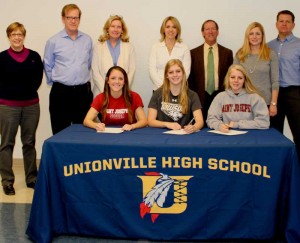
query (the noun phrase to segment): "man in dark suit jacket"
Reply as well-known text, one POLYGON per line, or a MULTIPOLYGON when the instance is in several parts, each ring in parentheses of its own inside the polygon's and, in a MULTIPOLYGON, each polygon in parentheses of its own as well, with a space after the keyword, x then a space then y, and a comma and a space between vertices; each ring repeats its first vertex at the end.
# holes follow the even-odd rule
POLYGON ((222 46, 217 43, 217 37, 219 33, 218 28, 219 30, 218 24, 213 20, 206 20, 203 24, 201 29, 203 37, 204 37, 205 43, 200 46, 196 48, 191 50, 191 71, 188 80, 189 84, 189 88, 195 91, 199 96, 202 106, 202 111, 204 120, 206 126, 207 112, 211 103, 213 99, 219 92, 224 90, 223 82, 229 67, 233 62, 233 54, 232 50, 222 46), (207 83, 207 63, 208 51, 209 47, 213 47, 214 64, 215 76, 214 74, 215 82, 215 90, 211 95, 206 91, 207 83))

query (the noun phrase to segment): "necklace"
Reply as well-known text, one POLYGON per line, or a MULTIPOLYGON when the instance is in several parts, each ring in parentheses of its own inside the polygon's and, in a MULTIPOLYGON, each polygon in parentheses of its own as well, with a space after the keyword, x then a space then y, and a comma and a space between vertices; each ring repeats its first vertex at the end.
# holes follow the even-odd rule
POLYGON ((168 53, 171 54, 173 47, 174 46, 167 46, 168 53))
POLYGON ((251 74, 255 72, 253 71, 255 71, 258 60, 258 54, 257 56, 254 60, 254 55, 252 56, 253 58, 251 59, 253 59, 251 63, 250 60, 251 56, 249 53, 248 57, 249 61, 248 68, 249 73, 251 73, 251 74))
POLYGON ((172 43, 168 42, 168 44, 166 40, 165 42, 166 46, 169 53, 170 54, 171 53, 173 48, 175 44, 175 41, 174 43, 170 42, 172 43))

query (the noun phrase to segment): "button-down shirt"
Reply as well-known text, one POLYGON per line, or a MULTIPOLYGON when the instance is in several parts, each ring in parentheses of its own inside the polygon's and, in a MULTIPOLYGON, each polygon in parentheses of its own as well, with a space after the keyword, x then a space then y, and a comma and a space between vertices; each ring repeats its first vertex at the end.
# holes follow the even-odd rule
POLYGON ((185 70, 186 75, 187 79, 190 73, 191 63, 191 58, 190 51, 187 45, 183 43, 176 42, 170 54, 164 41, 163 42, 159 42, 153 45, 151 51, 149 59, 149 67, 150 77, 153 83, 153 90, 157 89, 163 84, 164 72, 166 64, 169 60, 174 59, 179 59, 181 60, 185 70))
POLYGON ((92 41, 91 37, 79 31, 76 39, 72 40, 70 36, 66 33, 65 29, 64 29, 49 39, 46 44, 44 56, 44 67, 48 85, 52 85, 54 81, 70 86, 83 84, 90 80, 90 72, 92 56, 92 41))
POLYGON ((278 37, 268 43, 269 47, 273 49, 277 53, 279 61, 279 83, 280 87, 296 86, 300 86, 300 39, 291 34, 282 41, 278 37))
POLYGON ((109 39, 105 42, 107 42, 107 45, 109 49, 110 53, 112 57, 114 66, 117 66, 119 55, 120 57, 120 44, 121 40, 119 38, 115 47, 112 47, 111 42, 110 43, 109 39))

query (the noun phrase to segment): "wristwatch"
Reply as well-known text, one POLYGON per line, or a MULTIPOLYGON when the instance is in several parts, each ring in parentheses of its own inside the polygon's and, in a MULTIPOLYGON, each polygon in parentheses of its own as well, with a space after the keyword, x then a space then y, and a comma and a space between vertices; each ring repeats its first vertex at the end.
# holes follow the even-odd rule
POLYGON ((275 102, 271 102, 271 105, 276 106, 278 104, 275 102))

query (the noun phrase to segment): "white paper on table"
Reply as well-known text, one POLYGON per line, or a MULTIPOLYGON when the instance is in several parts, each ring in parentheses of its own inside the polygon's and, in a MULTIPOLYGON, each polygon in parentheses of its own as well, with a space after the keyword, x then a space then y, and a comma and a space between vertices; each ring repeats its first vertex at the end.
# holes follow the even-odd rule
POLYGON ((99 133, 121 133, 124 131, 120 128, 107 127, 106 126, 104 131, 96 131, 99 133))
POLYGON ((208 131, 208 132, 224 135, 230 135, 228 136, 235 135, 239 135, 247 133, 249 131, 242 131, 234 130, 230 129, 228 133, 220 132, 222 131, 212 130, 208 131))
POLYGON ((185 135, 189 133, 187 133, 182 129, 179 130, 170 130, 162 133, 168 134, 179 135, 185 135))

